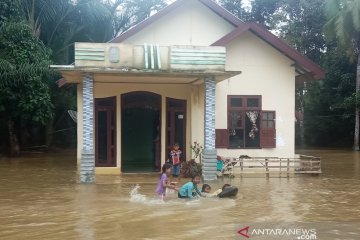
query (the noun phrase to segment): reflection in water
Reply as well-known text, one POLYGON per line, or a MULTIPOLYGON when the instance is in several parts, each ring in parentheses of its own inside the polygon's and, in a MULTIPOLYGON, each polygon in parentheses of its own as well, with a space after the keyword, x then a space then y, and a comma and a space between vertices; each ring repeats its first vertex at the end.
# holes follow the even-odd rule
POLYGON ((76 230, 79 234, 81 240, 95 240, 94 231, 94 224, 93 220, 95 216, 94 211, 96 211, 96 208, 93 208, 96 191, 95 187, 92 185, 79 185, 79 191, 77 192, 77 196, 75 200, 75 207, 78 207, 77 211, 79 218, 76 224, 76 230))
POLYGON ((240 178, 220 180, 211 184, 214 190, 228 182, 239 187, 240 191, 236 199, 204 199, 193 201, 179 200, 174 192, 169 193, 165 202, 160 201, 153 196, 158 174, 145 175, 98 176, 96 185, 81 185, 77 183, 78 179, 75 156, 71 154, 43 155, 8 160, 0 159, 0 239, 24 239, 28 240, 51 239, 166 239, 214 239, 218 237, 225 239, 235 239, 237 226, 244 223, 305 222, 318 223, 319 239, 335 239, 335 234, 340 239, 359 239, 360 228, 352 226, 360 226, 360 175, 359 152, 332 150, 302 150, 301 154, 321 156, 323 174, 319 176, 307 176, 303 175, 292 178, 240 178))

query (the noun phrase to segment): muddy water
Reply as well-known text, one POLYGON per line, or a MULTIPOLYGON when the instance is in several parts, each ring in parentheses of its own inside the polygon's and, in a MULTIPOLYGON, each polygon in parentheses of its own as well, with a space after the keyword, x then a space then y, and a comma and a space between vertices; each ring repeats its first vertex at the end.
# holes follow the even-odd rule
MULTIPOLYGON (((155 199, 153 194, 158 175, 140 175, 98 176, 96 185, 81 185, 77 183, 76 157, 72 154, 38 155, 10 160, 0 159, 0 239, 24 239, 28 240, 49 239, 79 239, 83 240, 104 239, 246 239, 237 237, 237 231, 240 226, 262 224, 274 225, 282 223, 311 223, 317 230, 317 239, 360 239, 360 153, 340 150, 301 150, 300 153, 322 157, 323 174, 319 177, 313 176, 304 176, 292 178, 239 178, 212 183, 213 190, 228 182, 239 187, 240 193, 236 199, 204 199, 193 201, 178 200, 173 192, 169 194, 166 202, 162 203, 155 199)), ((271 237, 261 239, 286 239, 283 237, 271 238, 271 237)))

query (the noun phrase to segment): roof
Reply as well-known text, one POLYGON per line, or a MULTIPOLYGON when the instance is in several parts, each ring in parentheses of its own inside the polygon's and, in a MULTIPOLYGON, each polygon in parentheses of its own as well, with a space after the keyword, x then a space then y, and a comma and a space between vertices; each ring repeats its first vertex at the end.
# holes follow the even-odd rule
MULTIPOLYGON (((173 3, 169 5, 155 14, 134 26, 117 37, 116 37, 108 42, 114 43, 118 43, 122 42, 132 36, 164 16, 176 9, 182 5, 189 0, 178 0, 173 3)), ((213 1, 211 0, 196 0, 203 4, 214 12, 221 17, 231 24, 236 27, 243 23, 242 21, 233 15, 228 11, 213 1)))
POLYGON ((242 35, 246 32, 249 31, 256 35, 265 41, 283 54, 291 59, 296 63, 296 66, 302 73, 305 69, 305 73, 300 75, 297 80, 304 81, 310 77, 317 79, 323 79, 325 76, 325 71, 319 66, 311 60, 290 46, 282 40, 262 26, 256 23, 244 23, 239 26, 234 30, 217 41, 211 45, 214 46, 225 46, 235 39, 242 35), (307 76, 309 72, 312 76, 307 76))

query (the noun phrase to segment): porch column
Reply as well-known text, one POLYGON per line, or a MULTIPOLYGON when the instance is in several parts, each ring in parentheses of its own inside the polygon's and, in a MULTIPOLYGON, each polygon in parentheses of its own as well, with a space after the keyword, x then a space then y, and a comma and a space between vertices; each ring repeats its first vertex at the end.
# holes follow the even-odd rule
POLYGON ((205 181, 213 180, 217 180, 216 172, 217 168, 216 167, 217 152, 215 148, 215 88, 216 84, 214 76, 205 76, 205 102, 204 107, 205 105, 204 122, 204 138, 203 167, 203 176, 205 181))
POLYGON ((89 73, 85 73, 83 76, 83 92, 82 94, 83 104, 82 108, 83 112, 83 142, 81 158, 80 171, 80 183, 95 183, 94 169, 95 165, 94 142, 94 136, 93 138, 94 130, 94 107, 93 84, 93 75, 89 73))

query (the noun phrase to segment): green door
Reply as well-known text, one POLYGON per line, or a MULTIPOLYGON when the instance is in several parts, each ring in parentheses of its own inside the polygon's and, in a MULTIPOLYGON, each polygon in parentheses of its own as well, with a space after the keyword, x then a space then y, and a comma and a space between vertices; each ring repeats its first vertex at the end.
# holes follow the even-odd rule
POLYGON ((122 123, 121 133, 122 139, 122 172, 144 172, 159 171, 159 167, 157 163, 159 159, 156 159, 161 156, 157 151, 161 150, 156 146, 160 137, 160 116, 161 96, 152 93, 142 92, 137 92, 135 93, 129 93, 122 96, 122 117, 121 115, 122 123))

